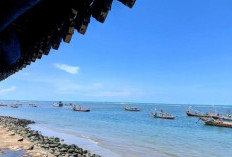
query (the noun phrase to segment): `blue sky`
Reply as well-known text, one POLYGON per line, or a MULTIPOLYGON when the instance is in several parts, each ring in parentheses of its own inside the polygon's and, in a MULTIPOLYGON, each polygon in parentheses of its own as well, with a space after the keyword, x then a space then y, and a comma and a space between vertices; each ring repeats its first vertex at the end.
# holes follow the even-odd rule
POLYGON ((58 51, 52 50, 48 56, 43 56, 42 60, 38 60, 23 70, 0 83, 0 99, 41 100, 65 100, 88 101, 118 101, 141 102, 200 104, 232 104, 232 8, 231 10, 232 1, 228 0, 218 1, 220 0, 164 0, 160 1, 148 0, 138 0, 132 10, 115 1, 112 8, 104 24, 99 23, 92 19, 85 36, 75 33, 70 44, 62 43, 58 51))

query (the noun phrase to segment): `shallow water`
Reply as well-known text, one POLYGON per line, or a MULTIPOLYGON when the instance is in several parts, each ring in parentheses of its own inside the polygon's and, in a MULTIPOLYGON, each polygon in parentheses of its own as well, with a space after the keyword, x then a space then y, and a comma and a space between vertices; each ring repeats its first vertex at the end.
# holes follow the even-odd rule
POLYGON ((16 151, 2 150, 4 154, 0 155, 0 157, 20 157, 24 155, 25 153, 25 151, 16 151))
MULTIPOLYGON (((51 102, 35 102, 38 106, 38 108, 29 107, 28 102, 21 102, 25 105, 17 109, 8 107, 0 107, 0 115, 11 116, 21 118, 30 119, 36 121, 36 127, 42 131, 46 130, 50 130, 50 134, 54 134, 63 138, 68 142, 73 143, 77 143, 86 149, 89 149, 104 154, 105 157, 114 155, 117 156, 129 157, 168 156, 178 156, 183 157, 187 156, 192 157, 226 156, 232 153, 231 145, 232 145, 231 135, 232 129, 230 128, 226 128, 206 126, 195 117, 186 117, 185 110, 189 107, 186 105, 174 105, 164 104, 160 105, 154 104, 133 104, 137 107, 141 107, 141 112, 132 112, 124 111, 122 107, 127 104, 121 103, 77 102, 75 104, 82 104, 82 108, 91 108, 91 112, 74 112, 69 107, 57 108, 53 107, 51 102), (170 120, 156 119, 151 116, 151 113, 154 107, 161 109, 178 117, 174 120, 170 120)), ((215 110, 210 106, 195 105, 195 108, 202 111, 209 111, 213 112, 215 110)), ((214 106, 220 112, 227 112, 232 110, 232 106, 214 106)), ((4 102, 5 103, 10 104, 13 102, 4 102)))

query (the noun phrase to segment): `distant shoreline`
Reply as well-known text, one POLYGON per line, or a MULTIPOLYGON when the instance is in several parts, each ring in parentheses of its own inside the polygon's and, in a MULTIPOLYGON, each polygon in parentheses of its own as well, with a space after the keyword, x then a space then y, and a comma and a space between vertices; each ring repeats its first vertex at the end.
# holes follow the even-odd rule
MULTIPOLYGON (((232 108, 232 104, 200 104, 202 103, 197 104, 185 103, 187 104, 183 103, 165 103, 149 102, 128 102, 118 101, 120 102, 116 101, 115 102, 113 101, 85 101, 69 100, 62 100, 62 102, 66 103, 70 102, 77 103, 102 103, 119 104, 139 104, 156 105, 169 105, 176 106, 174 105, 189 106, 231 106, 232 108)), ((4 102, 5 101, 10 102, 8 101, 15 102, 13 101, 18 102, 16 101, 23 102, 28 102, 26 103, 31 102, 57 102, 61 100, 2 100, 4 99, 0 100, 0 102, 4 102)))

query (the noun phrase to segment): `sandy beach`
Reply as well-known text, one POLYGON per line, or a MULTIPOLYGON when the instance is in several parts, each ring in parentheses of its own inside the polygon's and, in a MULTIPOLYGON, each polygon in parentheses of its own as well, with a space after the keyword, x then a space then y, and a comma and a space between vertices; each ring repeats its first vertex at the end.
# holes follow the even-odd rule
MULTIPOLYGON (((21 136, 17 135, 13 132, 8 130, 9 129, 3 128, 1 125, 0 128, 0 150, 3 149, 7 149, 11 151, 15 151, 24 150, 25 152, 25 156, 42 157, 53 157, 53 155, 37 146, 33 145, 33 143, 29 142, 30 141, 24 139, 23 141, 19 142, 18 140, 23 138, 21 136), (33 146, 34 146, 33 150, 28 150, 33 146)), ((0 154, 4 153, 2 152, 4 151, 0 151, 0 154)))
POLYGON ((68 156, 77 157, 99 157, 101 156, 95 154, 91 154, 88 150, 84 150, 76 145, 74 144, 69 145, 65 143, 57 137, 52 136, 52 137, 45 136, 40 133, 40 132, 33 130, 29 127, 27 126, 30 124, 34 124, 35 122, 30 120, 8 117, 0 116, 0 142, 1 140, 0 147, 1 153, 19 153, 22 155, 10 155, 13 156, 21 156, 44 157, 48 157, 59 156, 70 157, 68 156))

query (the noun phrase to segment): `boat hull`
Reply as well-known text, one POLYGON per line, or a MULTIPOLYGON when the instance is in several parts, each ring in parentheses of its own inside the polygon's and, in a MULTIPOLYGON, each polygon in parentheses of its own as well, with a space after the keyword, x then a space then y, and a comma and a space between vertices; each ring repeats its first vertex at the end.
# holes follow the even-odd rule
POLYGON ((56 103, 52 105, 55 107, 63 107, 63 104, 58 104, 56 103))
POLYGON ((136 112, 140 111, 140 109, 136 109, 124 108, 126 112, 127 111, 132 111, 136 112))
POLYGON ((216 126, 223 127, 227 127, 232 128, 232 123, 230 122, 221 121, 208 118, 204 117, 199 117, 205 124, 206 125, 216 126))
POLYGON ((175 117, 173 116, 158 116, 157 114, 153 113, 152 113, 154 117, 155 118, 168 119, 175 119, 175 117))
POLYGON ((10 106, 13 108, 18 108, 18 106, 10 106))
POLYGON ((232 118, 223 117, 223 120, 228 121, 232 121, 232 118))
POLYGON ((86 112, 90 112, 90 109, 73 109, 73 111, 86 112))
POLYGON ((232 123, 223 122, 217 121, 205 121, 205 124, 208 125, 216 126, 223 127, 227 127, 232 128, 232 123))
POLYGON ((55 107, 64 107, 61 105, 52 105, 55 107))
POLYGON ((210 117, 206 115, 197 114, 186 111, 187 116, 196 117, 210 117))

